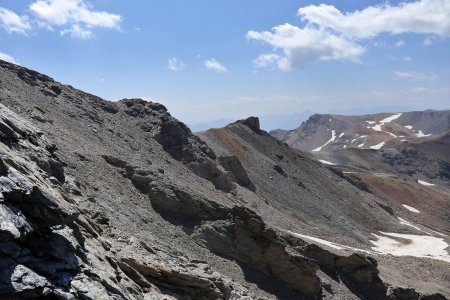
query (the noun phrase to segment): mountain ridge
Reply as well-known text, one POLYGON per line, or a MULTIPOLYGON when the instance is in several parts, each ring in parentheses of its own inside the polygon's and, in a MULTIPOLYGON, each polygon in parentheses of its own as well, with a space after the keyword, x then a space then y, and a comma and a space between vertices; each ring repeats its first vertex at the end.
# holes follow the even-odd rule
POLYGON ((424 138, 438 134, 442 134, 450 130, 450 110, 428 110, 424 111, 417 111, 397 113, 381 113, 368 115, 352 116, 325 114, 315 114, 297 128, 292 130, 279 130, 270 132, 278 139, 287 143, 292 147, 306 151, 320 151, 323 149, 353 148, 372 149, 379 149, 386 143, 393 141, 406 141, 418 138, 424 138), (333 129, 336 136, 331 135, 333 129))
MULTIPOLYGON (((193 135, 188 127, 171 116, 162 105, 137 99, 109 102, 57 82, 49 77, 28 69, 0 61, 0 136, 2 201, 0 205, 2 217, 0 248, 1 253, 0 294, 5 299, 55 298, 62 299, 334 299, 406 299, 445 299, 450 293, 445 285, 449 275, 444 271, 449 265, 438 259, 411 257, 391 257, 370 250, 370 256, 366 252, 337 246, 339 242, 368 250, 372 244, 370 234, 381 229, 417 235, 415 230, 400 223, 384 206, 389 207, 400 216, 416 220, 400 203, 394 203, 359 188, 336 171, 315 161, 307 154, 289 148, 260 129, 256 118, 244 120, 215 131, 222 138, 213 141, 214 132, 193 135), (419 281, 424 268, 434 269, 429 281, 419 281), (418 269, 405 274, 409 262, 418 269), (366 223, 366 215, 374 216, 372 224, 366 223), (333 239, 333 243, 324 243, 324 238, 333 239)), ((437 216, 432 226, 438 230, 448 228, 445 218, 437 216)), ((430 205, 436 210, 447 203, 430 201, 430 205)))

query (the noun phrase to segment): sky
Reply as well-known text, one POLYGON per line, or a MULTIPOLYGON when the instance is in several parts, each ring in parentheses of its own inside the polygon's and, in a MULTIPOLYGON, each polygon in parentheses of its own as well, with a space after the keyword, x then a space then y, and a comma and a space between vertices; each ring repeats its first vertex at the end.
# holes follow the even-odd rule
POLYGON ((306 112, 345 114, 354 114, 431 109, 450 109, 450 0, 385 1, 353 0, 328 1, 274 0, 176 0, 0 0, 0 59, 11 61, 51 76, 56 80, 113 101, 125 98, 141 98, 162 103, 167 106, 172 115, 198 130, 221 125, 247 116, 260 116, 264 120, 271 120, 270 127, 261 124, 266 129, 281 128, 292 129, 292 118, 306 112))

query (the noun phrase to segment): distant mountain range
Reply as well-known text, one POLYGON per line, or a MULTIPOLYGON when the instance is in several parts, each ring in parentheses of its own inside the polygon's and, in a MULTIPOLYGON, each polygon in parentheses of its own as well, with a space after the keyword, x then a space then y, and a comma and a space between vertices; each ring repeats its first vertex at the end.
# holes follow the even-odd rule
POLYGON ((352 148, 369 149, 380 149, 386 146, 388 143, 414 141, 426 139, 431 139, 448 132, 450 128, 450 110, 437 111, 433 110, 422 111, 398 113, 383 113, 360 116, 348 116, 324 114, 315 114, 297 128, 293 130, 278 130, 270 131, 271 135, 284 142, 290 146, 299 150, 317 152, 338 149, 352 148))
POLYGON ((348 116, 324 114, 315 114, 297 128, 289 131, 283 130, 270 131, 271 135, 293 148, 308 152, 323 164, 331 166, 349 174, 372 174, 382 174, 392 176, 405 176, 414 178, 417 182, 427 182, 430 186, 437 185, 443 190, 450 191, 450 110, 428 110, 424 111, 384 113, 360 116, 348 116))

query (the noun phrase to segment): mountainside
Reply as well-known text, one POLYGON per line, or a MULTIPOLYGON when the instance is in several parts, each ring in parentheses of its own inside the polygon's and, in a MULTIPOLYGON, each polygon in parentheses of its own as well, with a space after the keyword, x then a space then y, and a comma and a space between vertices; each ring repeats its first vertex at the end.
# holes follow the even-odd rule
POLYGON ((278 139, 299 150, 318 152, 349 148, 372 149, 380 149, 390 142, 398 142, 415 141, 424 140, 448 133, 450 129, 450 111, 437 111, 429 110, 420 112, 390 113, 383 113, 371 115, 358 116, 323 115, 317 114, 312 116, 298 128, 290 131, 278 130, 272 131, 271 134, 278 139))
MULTIPOLYGON (((138 99, 109 102, 57 82, 46 76, 19 66, 0 61, 0 184, 2 200, 0 204, 0 299, 334 299, 445 299, 450 297, 450 281, 448 244, 450 239, 449 197, 444 191, 406 180, 402 186, 391 181, 391 192, 385 184, 372 184, 385 188, 377 190, 338 169, 318 163, 309 155, 288 147, 260 129, 258 119, 251 118, 193 136, 188 127, 171 116, 163 105, 138 99), (406 190, 415 189, 428 200, 426 204, 410 199, 396 198, 397 190, 406 186, 406 190)), ((437 148, 423 143, 417 149, 437 148)))

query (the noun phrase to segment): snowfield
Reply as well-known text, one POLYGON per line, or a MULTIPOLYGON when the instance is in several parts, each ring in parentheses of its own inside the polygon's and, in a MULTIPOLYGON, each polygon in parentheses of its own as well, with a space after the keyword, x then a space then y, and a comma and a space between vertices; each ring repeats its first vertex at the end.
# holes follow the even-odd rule
MULTIPOLYGON (((428 235, 401 234, 399 233, 385 232, 379 231, 378 234, 372 233, 376 240, 369 240, 375 246, 371 247, 372 251, 348 246, 332 242, 319 238, 290 231, 285 231, 290 234, 310 242, 316 243, 327 246, 333 249, 354 251, 374 255, 374 254, 400 256, 409 256, 421 258, 427 258, 444 261, 450 263, 450 256, 446 249, 449 247, 443 238, 439 238, 434 236, 430 233, 423 230, 404 219, 398 218, 401 224, 412 227, 428 235)), ((438 232, 431 230, 433 232, 442 236, 446 236, 438 232)))
POLYGON ((336 137, 336 133, 335 130, 332 130, 332 136, 330 140, 323 145, 319 147, 312 150, 313 152, 317 152, 321 151, 323 147, 324 147, 330 143, 334 141, 335 141, 336 137))
POLYGON ((409 256, 434 259, 449 262, 450 264, 450 256, 445 249, 449 246, 444 240, 445 239, 426 235, 401 234, 397 233, 379 232, 382 235, 372 234, 378 240, 370 242, 375 245, 371 249, 382 254, 390 254, 396 256, 409 256))

